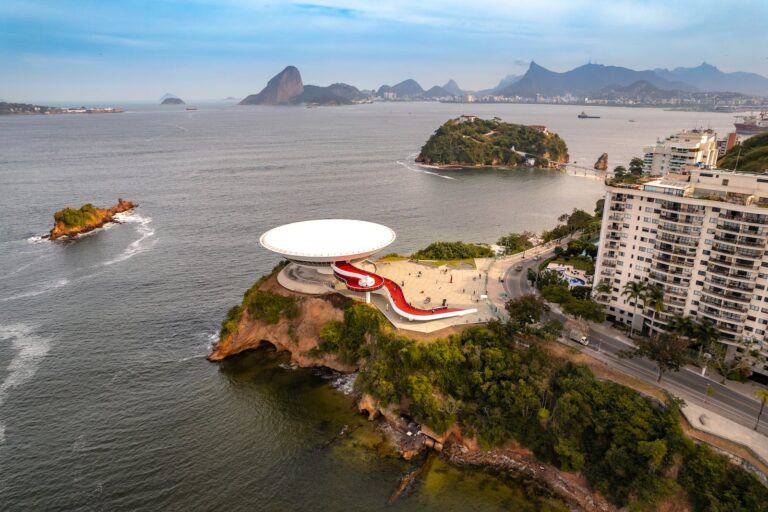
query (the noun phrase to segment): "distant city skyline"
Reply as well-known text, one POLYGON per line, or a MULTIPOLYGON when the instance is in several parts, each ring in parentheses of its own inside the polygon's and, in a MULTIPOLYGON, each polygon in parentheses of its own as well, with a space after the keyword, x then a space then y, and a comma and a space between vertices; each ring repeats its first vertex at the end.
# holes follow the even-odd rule
POLYGON ((761 0, 735 0, 726 4, 709 0, 668 2, 656 0, 543 0, 536 3, 498 0, 471 2, 453 0, 437 2, 326 0, 275 3, 240 0, 128 0, 121 2, 100 2, 81 0, 4 0, 0 5, 0 98, 10 101, 157 101, 167 91, 185 99, 217 99, 233 96, 239 98, 259 91, 269 79, 287 65, 297 65, 305 83, 324 85, 341 81, 366 90, 412 78, 426 88, 455 79, 462 88, 473 90, 492 88, 507 74, 523 74, 532 60, 553 71, 565 71, 589 62, 640 69, 694 67, 705 61, 727 72, 746 71, 768 75, 764 27, 768 17, 768 2, 761 0))

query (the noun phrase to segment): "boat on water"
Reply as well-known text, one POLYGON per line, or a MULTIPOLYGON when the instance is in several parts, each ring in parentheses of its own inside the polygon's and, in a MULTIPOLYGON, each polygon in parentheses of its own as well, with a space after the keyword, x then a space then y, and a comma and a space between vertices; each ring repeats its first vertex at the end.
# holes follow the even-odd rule
POLYGON ((186 109, 188 111, 194 111, 198 110, 197 107, 187 106, 186 109))
POLYGON ((577 117, 580 119, 599 119, 600 117, 601 116, 596 116, 588 115, 586 112, 582 111, 577 117))
POLYGON ((768 132, 768 110, 764 110, 757 114, 752 114, 741 116, 735 116, 742 121, 740 122, 735 122, 734 124, 737 134, 755 134, 768 132))

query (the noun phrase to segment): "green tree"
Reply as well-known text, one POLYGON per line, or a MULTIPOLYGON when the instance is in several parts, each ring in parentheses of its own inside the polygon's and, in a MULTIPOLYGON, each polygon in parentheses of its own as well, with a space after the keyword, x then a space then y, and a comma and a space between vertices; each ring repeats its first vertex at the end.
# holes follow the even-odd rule
POLYGON ((633 333, 634 320, 637 309, 638 301, 642 300, 645 295, 647 284, 642 281, 630 281, 625 284, 621 292, 622 296, 626 296, 629 300, 633 301, 633 320, 630 326, 630 338, 633 333))
POLYGON ((532 232, 527 231, 520 233, 510 233, 500 238, 497 243, 501 246, 505 248, 505 254, 514 254, 533 247, 533 243, 531 241, 534 235, 532 232))
POLYGON ((672 332, 665 332, 653 338, 637 340, 637 348, 630 351, 620 353, 620 357, 645 357, 657 364, 658 371, 657 382, 660 382, 664 374, 670 371, 679 371, 685 362, 688 343, 684 338, 677 334, 672 332))
POLYGON ((543 299, 532 294, 528 294, 521 297, 507 301, 505 307, 510 316, 510 320, 517 325, 522 326, 539 322, 544 312, 549 309, 543 299))
POLYGON ((636 157, 632 158, 629 164, 629 172, 635 176, 639 176, 643 173, 644 163, 642 159, 636 157))
POLYGON ((663 312, 665 304, 664 303, 664 290, 662 286, 657 284, 647 285, 645 290, 641 299, 646 307, 650 307, 653 311, 650 336, 653 337, 655 334, 655 322, 659 313, 663 312))

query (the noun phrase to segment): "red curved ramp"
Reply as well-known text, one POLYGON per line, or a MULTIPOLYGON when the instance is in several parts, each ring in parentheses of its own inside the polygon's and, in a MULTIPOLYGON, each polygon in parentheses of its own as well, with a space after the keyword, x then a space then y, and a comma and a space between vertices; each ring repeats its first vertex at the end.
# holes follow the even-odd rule
POLYGON ((411 320, 424 321, 461 316, 477 312, 475 308, 467 309, 444 307, 439 307, 431 309, 422 309, 412 306, 406 299, 400 286, 391 280, 359 268, 347 262, 336 262, 331 265, 335 276, 346 284, 348 288, 354 291, 374 291, 383 287, 394 311, 403 317, 411 320))

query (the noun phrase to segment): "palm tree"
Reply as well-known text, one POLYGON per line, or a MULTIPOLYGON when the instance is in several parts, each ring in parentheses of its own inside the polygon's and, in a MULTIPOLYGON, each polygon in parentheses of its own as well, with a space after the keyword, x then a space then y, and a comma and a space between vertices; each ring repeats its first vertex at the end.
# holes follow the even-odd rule
POLYGON ((633 320, 630 326, 630 337, 632 336, 633 332, 634 319, 636 314, 637 304, 638 301, 643 299, 647 285, 644 281, 630 281, 625 284, 621 293, 622 296, 626 296, 629 300, 633 300, 633 320))
POLYGON ((755 395, 761 400, 761 406, 758 415, 754 430, 758 429, 760 419, 762 415, 765 405, 768 400, 768 389, 760 389, 755 391, 755 395))
POLYGON ((695 334, 696 325, 692 318, 687 316, 674 315, 669 321, 667 325, 668 330, 676 333, 689 339, 690 340, 695 334))
POLYGON ((651 322, 651 337, 654 337, 655 322, 658 314, 664 310, 664 290, 662 286, 657 284, 647 286, 642 298, 644 305, 653 309, 653 314, 651 322))
POLYGON ((700 345, 699 348, 699 358, 703 357, 702 356, 705 349, 709 352, 711 344, 719 339, 720 335, 720 332, 710 320, 703 318, 693 324, 693 335, 698 341, 700 345))

